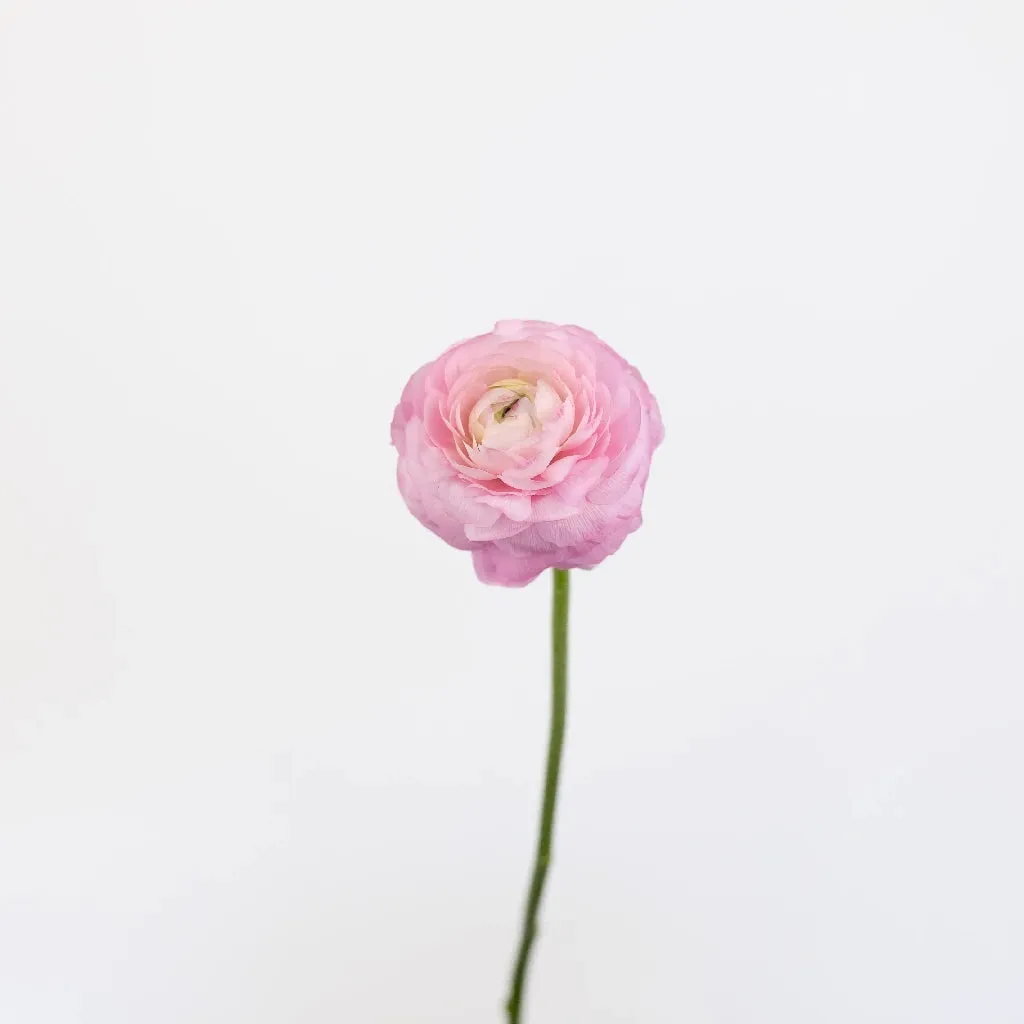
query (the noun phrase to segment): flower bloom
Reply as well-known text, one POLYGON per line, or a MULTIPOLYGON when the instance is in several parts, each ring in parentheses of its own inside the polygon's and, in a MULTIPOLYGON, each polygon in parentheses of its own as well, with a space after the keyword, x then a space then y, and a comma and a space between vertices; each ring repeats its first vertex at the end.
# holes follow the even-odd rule
POLYGON ((580 327, 536 321, 501 321, 488 333, 462 341, 416 372, 406 386, 392 422, 392 440, 399 453, 398 485, 406 504, 419 521, 456 548, 471 551, 477 575, 486 583, 522 587, 548 568, 592 568, 615 551, 641 523, 641 506, 653 451, 664 437, 658 406, 639 373, 596 336, 580 327))

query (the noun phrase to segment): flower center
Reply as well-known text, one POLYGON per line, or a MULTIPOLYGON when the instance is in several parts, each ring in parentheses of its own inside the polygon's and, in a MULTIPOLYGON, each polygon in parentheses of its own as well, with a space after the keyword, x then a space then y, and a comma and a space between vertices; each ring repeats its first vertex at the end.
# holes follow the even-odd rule
POLYGON ((503 408, 497 409, 494 413, 494 420, 499 423, 503 421, 505 417, 509 412, 513 411, 522 399, 522 396, 519 396, 508 405, 503 408))
POLYGON ((540 380, 535 384, 516 376, 491 383, 470 412, 468 424, 473 441, 477 446, 505 450, 519 446, 541 432, 549 419, 561 404, 555 391, 546 381, 540 380))

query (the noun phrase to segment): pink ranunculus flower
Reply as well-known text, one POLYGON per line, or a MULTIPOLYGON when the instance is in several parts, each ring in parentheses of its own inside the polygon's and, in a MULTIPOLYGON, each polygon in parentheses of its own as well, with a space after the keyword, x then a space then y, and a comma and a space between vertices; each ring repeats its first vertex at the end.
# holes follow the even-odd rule
POLYGON ((472 552, 476 573, 484 582, 510 586, 525 586, 547 568, 592 568, 616 550, 641 523, 641 506, 653 451, 664 437, 658 405, 638 372, 591 332, 575 326, 535 321, 500 321, 491 332, 462 341, 416 372, 407 384, 392 421, 392 440, 399 452, 398 485, 407 506, 422 523, 453 546, 472 552))

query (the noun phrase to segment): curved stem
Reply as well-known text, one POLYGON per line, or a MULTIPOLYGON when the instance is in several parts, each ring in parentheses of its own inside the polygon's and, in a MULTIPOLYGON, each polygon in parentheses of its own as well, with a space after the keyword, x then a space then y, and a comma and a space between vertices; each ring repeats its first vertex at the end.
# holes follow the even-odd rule
POLYGON ((519 1024, 524 987, 532 948, 537 932, 537 915, 551 858, 552 839, 566 717, 569 591, 569 570, 554 569, 553 573, 552 642, 552 706, 550 732, 538 844, 524 918, 523 929, 512 978, 510 994, 506 1006, 509 1024, 519 1024))

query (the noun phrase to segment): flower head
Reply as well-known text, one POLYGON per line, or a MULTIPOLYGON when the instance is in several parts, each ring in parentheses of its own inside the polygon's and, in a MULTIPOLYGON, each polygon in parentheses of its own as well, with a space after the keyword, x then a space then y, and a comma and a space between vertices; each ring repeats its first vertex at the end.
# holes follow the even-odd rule
POLYGON ((458 343, 412 376, 392 419, 392 439, 399 453, 398 484, 407 506, 424 525, 457 548, 471 551, 478 576, 485 582, 522 587, 548 568, 591 568, 618 549, 627 535, 640 526, 642 501, 652 453, 664 436, 658 406, 638 372, 592 333, 581 328, 538 321, 500 321, 491 332, 458 343))

